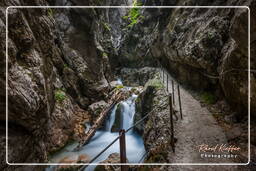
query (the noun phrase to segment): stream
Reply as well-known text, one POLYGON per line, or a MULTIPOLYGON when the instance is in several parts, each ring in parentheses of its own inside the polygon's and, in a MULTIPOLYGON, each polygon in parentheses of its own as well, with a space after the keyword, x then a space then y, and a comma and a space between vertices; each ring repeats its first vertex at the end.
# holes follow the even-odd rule
MULTIPOLYGON (((99 129, 92 138, 87 145, 86 145, 79 151, 72 151, 78 145, 77 141, 65 147, 60 151, 52 156, 51 155, 50 162, 55 163, 59 163, 63 158, 67 157, 70 159, 75 159, 78 155, 84 154, 88 156, 92 159, 94 157, 100 152, 116 138, 120 134, 117 132, 111 132, 113 125, 116 124, 122 129, 126 130, 132 126, 134 121, 135 109, 135 102, 137 95, 133 94, 126 100, 121 102, 113 107, 112 111, 109 113, 108 117, 105 122, 103 129, 99 129), (119 104, 121 112, 119 118, 121 119, 116 119, 116 112, 119 104), (115 123, 119 121, 119 124, 115 123)), ((133 130, 126 133, 126 153, 128 162, 133 163, 137 163, 144 160, 142 158, 145 153, 145 149, 142 137, 133 130)), ((120 153, 119 145, 119 141, 116 141, 113 145, 94 161, 94 163, 98 163, 103 161, 107 159, 110 154, 115 153, 120 153)), ((92 171, 95 169, 96 165, 89 165, 84 171, 92 171)), ((48 171, 54 170, 54 166, 50 166, 52 167, 45 169, 48 171)))

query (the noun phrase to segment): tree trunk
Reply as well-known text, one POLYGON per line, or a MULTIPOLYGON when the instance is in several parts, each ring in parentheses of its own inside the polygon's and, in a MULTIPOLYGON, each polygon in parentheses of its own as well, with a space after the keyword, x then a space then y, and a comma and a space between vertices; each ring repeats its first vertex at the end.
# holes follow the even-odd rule
POLYGON ((107 115, 110 111, 116 104, 122 100, 122 93, 118 92, 114 94, 110 100, 109 104, 111 104, 101 112, 98 118, 95 122, 94 124, 89 130, 86 134, 84 138, 80 141, 78 146, 74 149, 74 151, 78 151, 82 146, 86 145, 89 141, 94 135, 97 130, 101 125, 105 119, 107 115))

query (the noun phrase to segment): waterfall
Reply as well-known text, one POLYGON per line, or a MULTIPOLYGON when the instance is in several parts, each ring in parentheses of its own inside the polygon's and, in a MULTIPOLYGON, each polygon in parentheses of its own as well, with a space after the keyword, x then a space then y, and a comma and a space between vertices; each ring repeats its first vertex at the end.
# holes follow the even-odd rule
MULTIPOLYGON (((135 101, 138 96, 134 94, 127 99, 114 106, 109 115, 109 116, 105 122, 105 130, 97 130, 95 134, 89 142, 88 144, 83 147, 80 151, 76 152, 73 151, 74 147, 77 146, 77 142, 74 143, 67 146, 51 158, 51 162, 59 162, 63 157, 68 156, 72 158, 76 157, 81 154, 85 154, 92 158, 99 154, 102 150, 114 140, 120 134, 117 132, 110 132, 114 124, 116 124, 120 127, 117 129, 127 129, 131 127, 134 123, 135 107, 135 101), (119 112, 117 113, 117 108, 121 107, 119 112), (119 115, 119 119, 116 119, 118 113, 119 115), (121 123, 114 123, 119 121, 121 123)), ((145 149, 142 137, 134 131, 130 130, 126 135, 126 150, 127 158, 130 163, 136 163, 141 160, 145 153, 145 149)), ((119 146, 119 142, 117 141, 108 149, 93 162, 98 163, 107 159, 110 154, 115 153, 119 153, 120 151, 119 146)), ((92 171, 95 169, 96 165, 89 165, 84 171, 92 171)), ((130 90, 130 86, 126 89, 130 90)), ((120 83, 123 82, 119 79, 120 83)), ((53 170, 54 168, 49 169, 53 170)))
POLYGON ((106 129, 105 127, 106 131, 111 132, 111 129, 114 123, 115 119, 116 112, 117 106, 118 105, 115 105, 111 112, 110 117, 106 122, 106 129))
MULTIPOLYGON (((111 132, 111 130, 114 124, 120 125, 119 129, 124 129, 126 130, 132 126, 133 124, 135 112, 135 101, 137 97, 138 96, 134 94, 126 100, 119 103, 120 104, 115 105, 111 112, 109 117, 106 121, 105 126, 106 124, 105 129, 106 131, 111 132), (118 117, 120 117, 120 120, 116 120, 116 115, 118 114, 122 115, 118 117), (119 106, 121 111, 120 113, 117 113, 117 106, 119 106), (121 123, 116 123, 116 122, 120 122, 121 123)), ((131 131, 127 132, 129 133, 133 132, 131 131)))
POLYGON ((122 81, 119 77, 117 80, 117 82, 119 85, 123 85, 122 81))
POLYGON ((133 94, 129 99, 123 102, 122 103, 121 121, 122 123, 120 124, 122 129, 128 130, 126 129, 130 128, 133 124, 135 111, 135 101, 137 97, 137 95, 133 94))

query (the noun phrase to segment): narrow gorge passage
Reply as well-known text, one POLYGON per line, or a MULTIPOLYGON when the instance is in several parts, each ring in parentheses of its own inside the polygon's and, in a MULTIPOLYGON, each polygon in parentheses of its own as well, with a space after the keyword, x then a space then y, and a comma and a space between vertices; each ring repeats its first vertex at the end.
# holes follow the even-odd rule
MULTIPOLYGON (((203 107, 198 100, 193 97, 190 92, 181 86, 180 85, 181 106, 182 104, 183 120, 178 115, 179 119, 175 125, 175 135, 178 139, 175 146, 176 148, 175 153, 169 153, 168 157, 170 161, 173 161, 173 163, 197 163, 218 162, 218 160, 208 159, 194 152, 199 151, 199 146, 204 145, 215 146, 216 144, 221 145, 227 145, 228 143, 224 130, 221 127, 206 106, 203 107)), ((177 88, 177 84, 180 84, 175 81, 174 84, 175 103, 175 107, 178 111, 179 107, 177 88)), ((172 92, 172 80, 174 80, 170 74, 166 71, 164 71, 165 77, 168 73, 168 88, 169 92, 172 92)), ((222 162, 231 163, 233 162, 230 158, 226 158, 222 162)), ((165 78, 165 86, 167 86, 167 79, 165 78)), ((163 74, 161 74, 161 78, 163 78, 163 74)), ((203 152, 200 153, 203 154, 203 152)))

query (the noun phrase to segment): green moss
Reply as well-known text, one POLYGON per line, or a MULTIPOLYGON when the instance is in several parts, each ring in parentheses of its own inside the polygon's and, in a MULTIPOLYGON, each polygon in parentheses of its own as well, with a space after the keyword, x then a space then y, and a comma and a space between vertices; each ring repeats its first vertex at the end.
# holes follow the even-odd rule
POLYGON ((147 126, 148 128, 152 128, 154 126, 154 122, 153 124, 152 120, 149 119, 147 122, 147 126))
POLYGON ((201 99, 202 99, 204 103, 211 104, 212 104, 216 103, 217 99, 215 95, 209 92, 203 92, 201 95, 201 99))
MULTIPOLYGON (((138 23, 139 19, 141 19, 145 17, 141 16, 141 12, 140 8, 134 7, 136 8, 131 8, 127 16, 123 16, 123 20, 124 19, 129 21, 128 27, 132 27, 133 25, 138 23)), ((133 2, 133 6, 141 6, 142 4, 138 2, 136 1, 138 0, 134 0, 133 2)))
POLYGON ((121 89, 125 87, 122 85, 118 85, 117 84, 116 89, 121 89))
POLYGON ((64 68, 67 68, 68 66, 65 62, 64 64, 64 68))
POLYGON ((107 53, 103 52, 102 55, 104 57, 108 57, 107 53))
POLYGON ((147 86, 152 86, 158 89, 160 89, 164 88, 164 86, 160 80, 158 79, 151 79, 153 80, 149 80, 149 83, 148 81, 147 86))
POLYGON ((56 90, 55 93, 55 99, 56 101, 61 103, 62 102, 66 99, 66 96, 64 91, 62 90, 64 89, 58 89, 60 90, 56 90))

